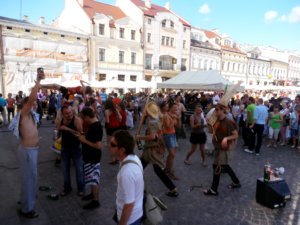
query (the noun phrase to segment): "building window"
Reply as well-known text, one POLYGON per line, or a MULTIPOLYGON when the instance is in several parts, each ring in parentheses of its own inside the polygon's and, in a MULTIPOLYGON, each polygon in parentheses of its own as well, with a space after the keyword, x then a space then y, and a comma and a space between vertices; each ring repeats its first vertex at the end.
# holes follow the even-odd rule
POLYGON ((169 46, 169 42, 170 38, 168 37, 166 37, 166 45, 169 46))
POLYGON ((165 45, 165 36, 162 36, 162 38, 161 45, 165 45))
POLYGON ((136 64, 136 53, 132 52, 131 55, 131 64, 136 64))
POLYGON ((173 28, 174 28, 174 22, 172 21, 170 21, 170 27, 173 28))
POLYGON ((152 54, 146 54, 145 59, 145 69, 149 69, 149 71, 152 67, 152 54))
POLYGON ((131 40, 135 40, 135 36, 136 32, 135 30, 131 30, 131 40))
POLYGON ((162 23, 162 27, 165 28, 166 26, 166 20, 163 20, 162 23))
POLYGON ((101 81, 106 80, 106 74, 98 74, 98 80, 101 81))
POLYGON ((105 33, 105 25, 103 24, 99 24, 99 35, 104 35, 105 33))
POLYGON ((181 61, 181 71, 186 71, 187 67, 186 69, 186 65, 187 59, 182 58, 181 61))
POLYGON ((135 75, 130 75, 130 80, 136 82, 137 78, 137 76, 135 75))
POLYGON ((216 45, 217 44, 219 44, 219 39, 217 37, 215 40, 216 45))
POLYGON ((119 63, 124 63, 124 51, 119 51, 119 63))
POLYGON ((150 43, 151 43, 151 33, 147 33, 147 42, 150 43))
POLYGON ((30 29, 25 29, 25 32, 30 32, 30 29))
POLYGON ((105 49, 101 48, 99 48, 99 61, 105 61, 105 49))
POLYGON ((186 41, 184 39, 183 44, 183 49, 187 48, 186 47, 186 41))
POLYGON ((151 25, 152 20, 150 19, 147 20, 148 25, 151 25))
POLYGON ((66 37, 64 36, 66 35, 61 35, 62 38, 66 37))
POLYGON ((118 80, 121 81, 125 81, 125 75, 119 74, 118 76, 118 80))
POLYGON ((10 26, 5 27, 9 30, 12 30, 12 27, 10 26))
POLYGON ((186 32, 187 28, 185 27, 184 26, 183 31, 186 32))
POLYGON ((44 35, 48 35, 48 32, 43 32, 44 35))
POLYGON ((174 38, 171 38, 170 41, 170 46, 172 46, 173 48, 174 44, 174 38))
POLYGON ((172 61, 173 57, 168 55, 163 55, 165 56, 160 56, 159 63, 159 69, 166 70, 173 70, 174 68, 173 64, 172 63, 173 59, 172 61))
POLYGON ((124 38, 124 34, 125 30, 124 28, 120 28, 120 30, 119 37, 123 39, 124 38))

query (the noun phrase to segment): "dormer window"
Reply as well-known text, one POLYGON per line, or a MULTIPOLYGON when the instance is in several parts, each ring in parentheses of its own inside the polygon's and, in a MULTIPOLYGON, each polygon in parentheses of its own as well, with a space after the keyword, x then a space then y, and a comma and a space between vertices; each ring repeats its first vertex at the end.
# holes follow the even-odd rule
POLYGON ((174 28, 174 22, 172 21, 170 21, 170 27, 173 28, 174 28))
POLYGON ((104 35, 105 33, 105 25, 103 24, 99 24, 99 35, 104 35))
POLYGON ((163 20, 162 23, 162 27, 164 27, 165 29, 166 25, 166 20, 163 20))
POLYGON ((125 29, 124 28, 120 28, 120 32, 119 37, 123 39, 124 37, 125 29))

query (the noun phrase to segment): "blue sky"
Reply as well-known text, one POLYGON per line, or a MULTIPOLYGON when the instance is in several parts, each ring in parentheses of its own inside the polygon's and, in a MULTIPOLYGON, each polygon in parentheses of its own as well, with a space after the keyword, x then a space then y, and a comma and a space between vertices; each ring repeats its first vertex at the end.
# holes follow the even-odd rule
MULTIPOLYGON (((300 51, 300 1, 298 0, 223 0, 170 0, 172 10, 190 22, 194 26, 206 29, 212 29, 217 28, 221 33, 225 33, 229 35, 235 40, 240 43, 247 43, 257 45, 268 45, 282 49, 296 50, 300 51)), ((40 16, 46 17, 47 24, 57 17, 58 17, 64 5, 64 0, 4 0, 0 0, 1 4, 0 11, 0 15, 20 19, 20 2, 22 1, 22 15, 28 15, 31 22, 37 23, 40 16)), ((167 0, 152 0, 153 4, 165 5, 167 0)), ((101 0, 106 3, 114 4, 116 0, 101 0)))

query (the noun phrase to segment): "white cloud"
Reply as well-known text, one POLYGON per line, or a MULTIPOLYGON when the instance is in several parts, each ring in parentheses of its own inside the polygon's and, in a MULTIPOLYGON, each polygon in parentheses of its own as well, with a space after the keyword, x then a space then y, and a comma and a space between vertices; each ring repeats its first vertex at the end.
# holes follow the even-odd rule
POLYGON ((300 22, 300 6, 299 6, 292 8, 292 9, 288 16, 288 22, 293 23, 300 22))
POLYGON ((280 18, 280 21, 284 22, 288 21, 286 20, 288 19, 286 15, 282 15, 280 18))
POLYGON ((277 18, 278 14, 278 12, 273 10, 272 10, 265 12, 264 16, 265 22, 269 22, 268 23, 273 21, 273 20, 277 18))
POLYGON ((200 6, 199 11, 201 14, 209 14, 211 11, 208 4, 202 4, 204 5, 200 6))

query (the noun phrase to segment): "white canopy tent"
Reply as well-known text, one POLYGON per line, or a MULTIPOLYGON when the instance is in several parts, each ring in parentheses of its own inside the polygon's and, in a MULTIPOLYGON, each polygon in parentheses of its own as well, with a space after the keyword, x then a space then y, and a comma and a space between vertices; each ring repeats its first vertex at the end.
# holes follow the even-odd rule
MULTIPOLYGON (((161 83, 158 83, 157 86, 158 88, 181 89, 185 89, 206 90, 219 91, 227 89, 226 88, 226 86, 234 85, 234 84, 223 77, 218 71, 214 70, 211 70, 207 71, 188 71, 182 72, 173 78, 161 83)), ((243 91, 245 87, 241 87, 236 91, 243 91)))

